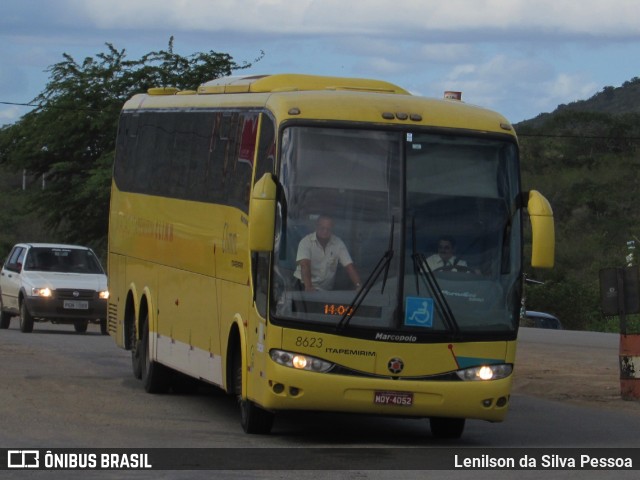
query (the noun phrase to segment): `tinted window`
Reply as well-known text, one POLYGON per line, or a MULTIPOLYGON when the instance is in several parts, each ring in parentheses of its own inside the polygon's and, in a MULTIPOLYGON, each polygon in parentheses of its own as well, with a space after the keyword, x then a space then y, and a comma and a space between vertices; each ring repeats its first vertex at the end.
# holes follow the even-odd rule
POLYGON ((248 211, 249 192, 255 154, 259 114, 255 112, 221 111, 204 111, 168 112, 148 111, 122 114, 119 130, 114 175, 116 183, 121 190, 189 200, 223 203, 248 211))
POLYGON ((63 248, 55 248, 35 247, 30 250, 25 266, 25 270, 56 272, 78 273, 91 274, 99 274, 104 272, 98 260, 91 250, 63 248))

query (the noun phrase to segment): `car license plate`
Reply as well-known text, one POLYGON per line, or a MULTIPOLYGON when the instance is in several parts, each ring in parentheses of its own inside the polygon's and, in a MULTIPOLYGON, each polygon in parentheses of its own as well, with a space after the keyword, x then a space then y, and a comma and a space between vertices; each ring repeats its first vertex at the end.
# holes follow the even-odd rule
POLYGON ((408 406, 413 406, 413 393, 407 392, 381 391, 376 391, 374 394, 374 404, 383 405, 408 406))
POLYGON ((72 300, 64 300, 63 303, 63 308, 68 309, 74 309, 79 310, 84 309, 88 309, 88 301, 72 300))

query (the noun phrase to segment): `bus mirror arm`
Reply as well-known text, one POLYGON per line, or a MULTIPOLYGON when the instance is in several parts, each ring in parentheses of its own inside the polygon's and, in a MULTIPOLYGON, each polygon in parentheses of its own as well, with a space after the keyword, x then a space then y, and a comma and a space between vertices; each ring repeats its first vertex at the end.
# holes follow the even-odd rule
POLYGON ((274 176, 270 173, 265 173, 255 184, 252 193, 250 202, 249 239, 249 247, 252 252, 268 252, 273 250, 274 244, 275 220, 276 206, 278 185, 274 176))

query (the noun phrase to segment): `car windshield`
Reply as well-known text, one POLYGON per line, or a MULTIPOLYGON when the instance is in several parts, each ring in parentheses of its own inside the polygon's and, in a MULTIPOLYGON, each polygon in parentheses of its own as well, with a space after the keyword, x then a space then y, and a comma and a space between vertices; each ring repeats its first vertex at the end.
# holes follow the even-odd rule
POLYGON ((34 247, 29 250, 24 267, 25 270, 34 271, 71 273, 96 274, 100 274, 104 273, 100 263, 93 252, 87 249, 67 248, 45 247, 34 247))

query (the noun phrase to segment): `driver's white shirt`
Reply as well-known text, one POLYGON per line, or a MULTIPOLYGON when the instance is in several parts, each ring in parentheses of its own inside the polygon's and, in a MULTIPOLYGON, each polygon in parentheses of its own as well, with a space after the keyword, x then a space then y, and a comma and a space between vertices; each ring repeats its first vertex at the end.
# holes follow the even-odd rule
POLYGON ((318 240, 315 232, 304 237, 299 243, 296 260, 298 264, 294 276, 302 281, 301 268, 299 264, 300 260, 309 259, 311 263, 311 279, 313 287, 320 290, 331 290, 333 287, 338 263, 346 267, 353 262, 346 246, 340 238, 333 235, 332 236, 324 249, 318 240))
POLYGON ((445 262, 439 254, 434 254, 427 258, 427 262, 431 270, 434 271, 437 269, 448 267, 450 266, 451 270, 455 271, 457 266, 463 267, 467 267, 466 261, 458 259, 455 255, 451 257, 445 262))

